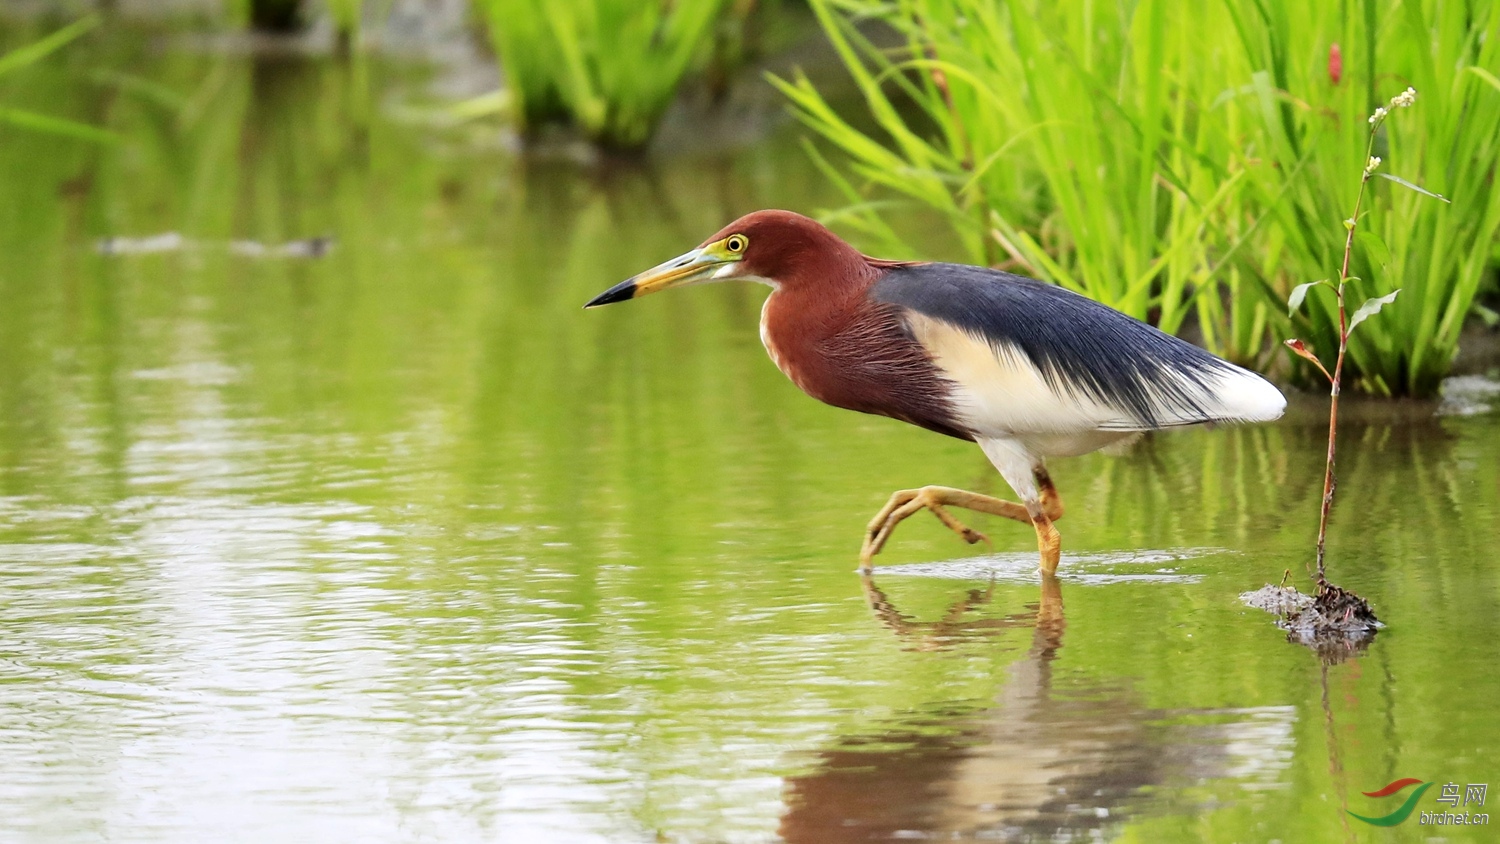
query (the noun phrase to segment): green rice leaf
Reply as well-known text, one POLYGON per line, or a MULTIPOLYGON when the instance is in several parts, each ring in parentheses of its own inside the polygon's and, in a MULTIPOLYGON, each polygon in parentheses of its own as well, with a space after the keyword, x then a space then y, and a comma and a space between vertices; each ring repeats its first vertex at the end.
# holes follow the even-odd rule
POLYGON ((1478 66, 1471 66, 1466 68, 1467 71, 1474 74, 1500 92, 1500 78, 1486 69, 1478 66))
POLYGON ((512 106, 512 96, 509 90, 502 89, 466 99, 452 105, 448 109, 452 115, 462 120, 467 120, 494 115, 504 115, 510 113, 512 106))
POLYGON ((114 144, 120 140, 119 136, 112 132, 78 122, 19 109, 0 107, 0 123, 5 123, 37 131, 103 144, 114 144))
POLYGON ((1383 266, 1388 266, 1391 262, 1391 254, 1383 239, 1369 231, 1359 231, 1356 236, 1357 240, 1362 244, 1371 259, 1383 266))
POLYGON ((35 42, 15 49, 0 57, 0 76, 37 62, 99 25, 101 20, 98 15, 89 15, 35 42))
POLYGON ((166 85, 136 75, 114 70, 100 70, 90 75, 97 83, 115 88, 120 91, 130 93, 169 111, 180 112, 187 104, 187 98, 166 85))

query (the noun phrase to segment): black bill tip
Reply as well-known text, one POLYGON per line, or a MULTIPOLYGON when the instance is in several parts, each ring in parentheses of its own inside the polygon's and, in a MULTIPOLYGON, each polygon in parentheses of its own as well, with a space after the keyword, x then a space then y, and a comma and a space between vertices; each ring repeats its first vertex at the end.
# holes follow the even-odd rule
POLYGON ((610 288, 592 299, 584 305, 585 309, 597 307, 631 299, 635 295, 636 287, 634 280, 627 280, 610 288))

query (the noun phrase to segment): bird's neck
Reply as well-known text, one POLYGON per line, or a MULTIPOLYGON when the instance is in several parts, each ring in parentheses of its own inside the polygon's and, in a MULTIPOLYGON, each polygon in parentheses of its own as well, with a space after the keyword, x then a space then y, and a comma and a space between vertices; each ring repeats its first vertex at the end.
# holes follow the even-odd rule
POLYGON ((865 300, 868 291, 879 276, 879 270, 862 260, 858 266, 830 270, 817 276, 777 284, 766 302, 763 312, 763 322, 778 340, 791 341, 794 337, 816 340, 839 330, 856 307, 865 300))
POLYGON ((826 342, 831 338, 845 331, 867 305, 866 292, 879 276, 880 269, 861 257, 857 266, 851 263, 827 272, 820 277, 812 276, 796 283, 777 284, 763 306, 760 330, 762 342, 778 368, 803 390, 816 396, 815 373, 820 367, 826 342))

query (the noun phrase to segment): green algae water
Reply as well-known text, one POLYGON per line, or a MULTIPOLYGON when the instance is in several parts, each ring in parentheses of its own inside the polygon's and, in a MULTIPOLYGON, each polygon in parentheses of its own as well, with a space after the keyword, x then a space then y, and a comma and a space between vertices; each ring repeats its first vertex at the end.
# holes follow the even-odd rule
POLYGON ((1349 414, 1329 553, 1333 579, 1368 596, 1388 625, 1366 649, 1319 659, 1236 599, 1289 570, 1306 587, 1327 432, 1319 400, 1301 399, 1279 424, 1152 436, 1126 455, 1054 462, 1067 510, 1060 581, 1039 585, 1031 529, 974 515, 994 547, 966 547, 930 517, 903 523, 871 581, 854 574, 863 525, 894 489, 937 483, 1008 494, 977 448, 897 423, 824 407, 800 394, 768 361, 756 335, 761 288, 705 286, 585 314, 588 297, 760 206, 813 212, 840 204, 785 128, 732 152, 665 156, 644 165, 597 167, 517 157, 482 127, 438 127, 411 104, 430 71, 393 60, 349 67, 326 59, 187 48, 169 39, 113 35, 5 83, 3 102, 91 121, 121 136, 108 148, 0 127, 0 840, 13 841, 360 841, 639 842, 1491 840, 1484 826, 1370 825, 1409 796, 1364 797, 1402 777, 1430 783, 1417 811, 1488 814, 1489 806, 1438 803, 1444 785, 1499 784, 1500 416, 1475 404, 1456 417, 1377 404, 1349 414))

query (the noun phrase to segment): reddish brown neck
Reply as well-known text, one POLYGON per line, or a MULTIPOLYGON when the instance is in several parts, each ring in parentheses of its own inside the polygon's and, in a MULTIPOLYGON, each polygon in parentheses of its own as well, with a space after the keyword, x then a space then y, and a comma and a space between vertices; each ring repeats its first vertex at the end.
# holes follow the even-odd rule
POLYGON ((807 267, 794 279, 789 279, 778 284, 765 304, 762 317, 763 335, 769 345, 774 344, 773 354, 798 356, 798 352, 810 350, 823 340, 843 330, 865 302, 868 289, 879 277, 881 271, 856 252, 857 261, 820 261, 824 266, 807 267))
POLYGON ((869 288, 892 265, 861 260, 858 271, 839 277, 835 284, 779 287, 767 301, 762 318, 761 335, 776 365, 802 390, 818 400, 838 407, 892 417, 963 439, 973 438, 952 416, 950 387, 933 364, 926 350, 912 338, 895 308, 869 299, 869 288))

